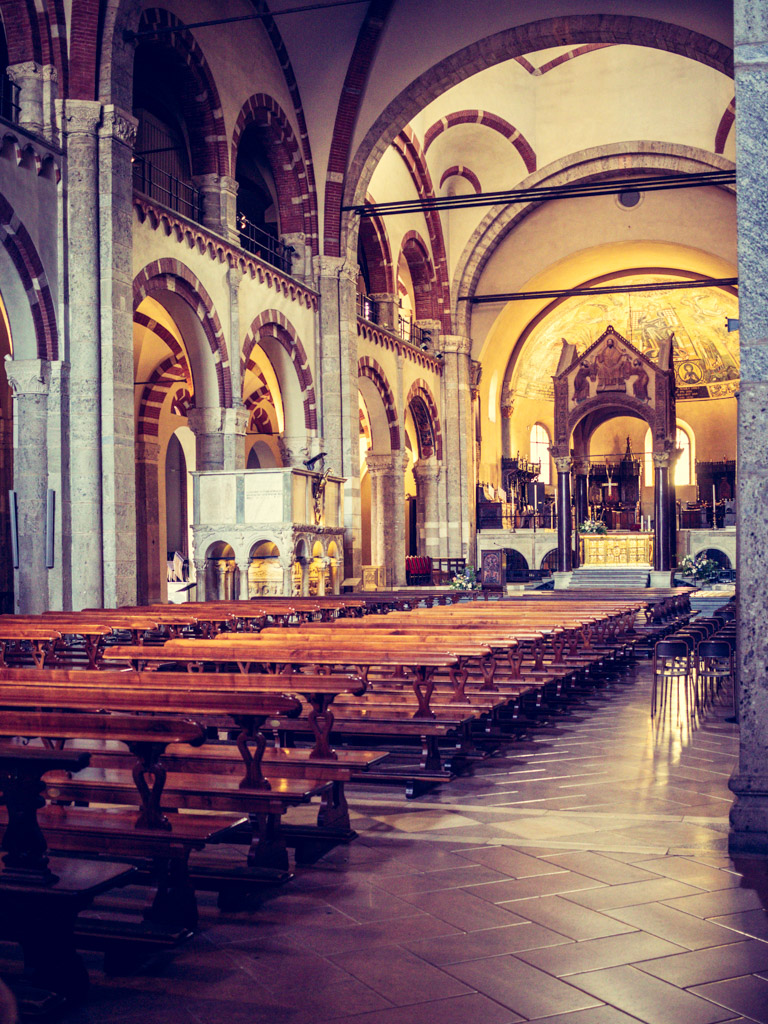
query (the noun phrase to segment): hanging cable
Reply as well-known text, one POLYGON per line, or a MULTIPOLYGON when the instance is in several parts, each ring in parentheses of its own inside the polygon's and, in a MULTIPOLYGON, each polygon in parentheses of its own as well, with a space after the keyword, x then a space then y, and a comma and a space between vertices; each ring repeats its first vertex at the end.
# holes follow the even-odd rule
POLYGON ((458 297, 458 301, 466 301, 476 304, 531 300, 546 298, 553 298, 656 291, 665 291, 696 288, 733 287, 738 285, 738 277, 716 279, 712 278, 695 279, 646 284, 616 285, 520 292, 500 293, 458 297))

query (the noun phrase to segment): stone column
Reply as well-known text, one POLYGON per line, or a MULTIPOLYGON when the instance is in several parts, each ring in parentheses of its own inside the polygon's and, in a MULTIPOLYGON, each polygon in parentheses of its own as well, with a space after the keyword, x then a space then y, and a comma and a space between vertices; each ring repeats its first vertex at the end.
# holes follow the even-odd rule
POLYGON ((219 407, 204 407, 189 410, 188 423, 196 438, 196 455, 198 471, 213 470, 235 470, 245 468, 245 435, 249 412, 244 408, 223 409, 219 407))
POLYGON ((581 556, 578 530, 578 526, 588 518, 588 500, 587 473, 589 465, 588 460, 574 460, 575 476, 575 520, 577 529, 574 546, 574 568, 579 566, 581 556))
POLYGON ((203 601, 207 600, 206 587, 206 564, 205 560, 195 560, 194 563, 196 586, 194 592, 194 597, 190 600, 199 601, 203 601))
POLYGON ((380 326, 386 330, 396 334, 399 332, 399 304, 397 296, 389 293, 373 293, 368 297, 378 304, 378 322, 380 326))
POLYGON ((441 472, 441 464, 434 458, 418 460, 413 467, 413 472, 417 485, 417 533, 419 544, 419 553, 434 558, 439 556, 439 522, 438 483, 441 472))
POLYGON ((309 457, 309 446, 306 434, 294 435, 287 435, 283 433, 278 436, 278 444, 284 466, 306 469, 305 462, 309 457))
POLYGON ((155 603, 163 600, 161 572, 166 559, 161 559, 160 532, 160 479, 159 475, 160 445, 156 443, 140 441, 135 447, 136 504, 137 598, 139 604, 155 603))
POLYGON ((558 475, 557 498, 558 572, 571 572, 573 567, 572 548, 571 503, 571 472, 572 462, 570 457, 554 457, 558 475))
POLYGON ((133 337, 131 311, 133 299, 132 171, 131 160, 137 129, 137 119, 112 105, 103 107, 102 122, 98 132, 99 180, 99 242, 102 273, 100 282, 101 434, 104 604, 109 607, 136 601, 137 559, 135 518, 136 513, 134 450, 134 430, 133 337))
POLYGON ((442 423, 447 511, 447 556, 464 558, 474 565, 475 553, 474 433, 471 414, 471 338, 457 335, 440 335, 437 346, 444 356, 442 423))
POLYGON ((739 301, 741 366, 738 417, 737 567, 738 577, 737 677, 740 730, 739 767, 729 783, 737 798, 731 812, 730 853, 764 854, 768 851, 768 648, 765 637, 768 608, 768 510, 764 499, 768 485, 768 447, 765 442, 768 419, 768 238, 765 228, 765 197, 768 190, 768 163, 764 160, 768 130, 765 118, 765 98, 768 91, 768 7, 758 0, 734 0, 735 53, 739 301))
POLYGON ((17 444, 14 453, 14 489, 16 494, 19 554, 19 567, 15 572, 15 592, 14 611, 24 614, 36 614, 47 610, 47 585, 45 561, 46 495, 48 480, 47 451, 47 405, 50 365, 45 361, 35 359, 23 360, 6 359, 5 369, 13 394, 17 444))
POLYGON ((203 213, 202 224, 228 241, 239 246, 240 239, 236 223, 238 182, 233 178, 212 173, 195 176, 193 180, 203 197, 203 213))
POLYGON ((239 576, 239 589, 238 596, 240 600, 245 600, 249 599, 249 567, 246 561, 245 567, 240 566, 238 570, 239 576))
POLYGON ((670 458, 668 452, 653 452, 654 472, 654 572, 666 572, 671 570, 670 534, 669 523, 669 464, 670 458))
POLYGON ((67 156, 66 171, 69 319, 70 377, 70 450, 72 605, 75 610, 87 607, 100 607, 103 603, 103 565, 101 421, 100 264, 98 195, 99 191, 97 130, 102 118, 102 106, 95 101, 68 100, 63 103, 63 131, 67 156))
POLYGON ((367 462, 371 483, 371 517, 372 521, 371 564, 384 566, 387 586, 399 586, 405 584, 405 519, 404 460, 403 453, 398 451, 390 454, 368 454, 367 462))
POLYGON ((359 408, 357 381, 358 352, 356 298, 357 266, 337 257, 315 257, 315 267, 320 295, 320 310, 315 387, 318 394, 322 393, 322 420, 319 433, 325 438, 327 456, 325 465, 346 479, 344 490, 344 525, 346 532, 344 576, 361 577, 361 546, 359 408))
POLYGON ((291 276, 300 280, 310 287, 312 286, 312 270, 309 251, 306 242, 306 235, 302 232, 281 233, 280 240, 286 247, 294 250, 291 255, 290 272, 291 276))
POLYGON ((42 135, 44 122, 43 103, 44 83, 42 66, 32 61, 8 66, 6 70, 8 77, 19 89, 19 102, 20 108, 18 122, 21 127, 36 135, 42 135))
POLYGON ((674 449, 669 453, 668 478, 668 497, 667 520, 670 566, 672 570, 677 564, 677 525, 676 502, 676 490, 674 482, 675 467, 679 458, 682 453, 682 449, 674 449))
POLYGON ((281 556, 279 562, 282 572, 283 577, 282 588, 282 596, 290 597, 292 593, 293 581, 293 574, 292 559, 281 556))
POLYGON ((369 474, 371 494, 371 564, 378 566, 384 566, 388 576, 389 562, 387 556, 387 539, 391 534, 391 523, 388 519, 388 511, 386 498, 385 475, 391 471, 391 455, 377 455, 369 453, 366 460, 369 474))

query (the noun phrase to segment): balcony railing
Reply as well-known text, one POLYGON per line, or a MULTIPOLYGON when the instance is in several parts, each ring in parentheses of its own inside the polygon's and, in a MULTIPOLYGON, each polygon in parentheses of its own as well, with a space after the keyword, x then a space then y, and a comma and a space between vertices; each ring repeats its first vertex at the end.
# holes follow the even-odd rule
POLYGON ((291 274, 293 248, 286 245, 253 223, 243 213, 238 213, 237 220, 237 225, 242 248, 287 274, 291 274))
POLYGON ((166 171, 159 168, 140 155, 134 155, 133 160, 133 187, 150 198, 194 221, 202 224, 203 214, 203 194, 197 189, 166 171))
POLYGON ((399 314, 398 319, 398 328, 401 339, 419 347, 430 344, 431 338, 430 332, 417 326, 413 321, 399 314))
POLYGON ((18 123, 20 112, 20 88, 8 78, 5 73, 0 76, 0 117, 15 124, 18 123))
POLYGON ((372 323, 376 324, 380 324, 379 313, 379 306, 377 302, 365 295, 358 293, 357 298, 357 314, 372 323))

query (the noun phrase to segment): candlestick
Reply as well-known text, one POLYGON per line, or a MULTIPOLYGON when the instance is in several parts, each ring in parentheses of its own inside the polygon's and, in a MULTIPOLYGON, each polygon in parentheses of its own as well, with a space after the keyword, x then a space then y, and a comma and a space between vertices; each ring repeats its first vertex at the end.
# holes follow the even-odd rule
POLYGON ((712 494, 713 516, 713 529, 717 529, 716 516, 716 488, 713 482, 712 489, 712 494))

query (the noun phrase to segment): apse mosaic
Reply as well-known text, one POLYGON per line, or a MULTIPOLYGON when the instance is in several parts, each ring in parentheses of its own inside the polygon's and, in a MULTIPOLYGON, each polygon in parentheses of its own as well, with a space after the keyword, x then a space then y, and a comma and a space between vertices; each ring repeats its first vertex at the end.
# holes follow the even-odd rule
MULTIPOLYGON (((552 377, 556 372, 563 339, 577 346, 579 356, 611 325, 652 361, 656 361, 661 340, 674 333, 673 355, 676 378, 676 393, 678 400, 731 397, 738 389, 739 365, 739 334, 727 331, 726 320, 738 318, 738 298, 720 288, 694 288, 675 291, 655 291, 575 297, 566 299, 532 331, 524 346, 513 380, 514 393, 524 397, 553 400, 552 377)), ((680 279, 672 275, 655 274, 629 277, 621 280, 626 284, 657 283, 680 279)))

